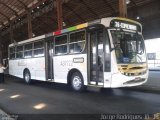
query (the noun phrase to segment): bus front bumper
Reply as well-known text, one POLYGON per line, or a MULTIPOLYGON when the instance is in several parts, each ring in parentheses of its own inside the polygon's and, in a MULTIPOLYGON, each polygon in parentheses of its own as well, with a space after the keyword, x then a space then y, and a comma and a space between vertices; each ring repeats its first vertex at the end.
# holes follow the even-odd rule
POLYGON ((138 86, 143 84, 147 82, 148 76, 148 71, 146 74, 137 76, 126 76, 120 73, 119 73, 112 75, 111 89, 112 88, 127 87, 138 86))

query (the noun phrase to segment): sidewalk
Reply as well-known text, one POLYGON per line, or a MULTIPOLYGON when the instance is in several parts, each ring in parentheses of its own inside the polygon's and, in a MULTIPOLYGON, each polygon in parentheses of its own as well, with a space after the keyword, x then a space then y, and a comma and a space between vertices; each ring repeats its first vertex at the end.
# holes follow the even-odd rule
POLYGON ((11 116, 6 113, 0 109, 0 120, 17 120, 16 117, 17 116, 11 116))

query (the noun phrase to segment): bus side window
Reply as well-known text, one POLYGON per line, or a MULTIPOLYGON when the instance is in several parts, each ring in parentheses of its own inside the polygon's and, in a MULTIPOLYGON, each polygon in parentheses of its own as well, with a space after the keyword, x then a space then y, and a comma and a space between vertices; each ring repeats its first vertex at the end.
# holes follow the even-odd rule
POLYGON ((17 46, 16 49, 16 57, 17 59, 22 58, 23 58, 23 46, 21 45, 22 46, 17 46))
POLYGON ((78 31, 80 32, 71 33, 70 35, 69 50, 70 53, 78 53, 82 52, 82 51, 84 48, 85 44, 85 40, 86 36, 85 35, 85 31, 78 31))
POLYGON ((67 54, 67 35, 61 35, 63 36, 59 36, 55 37, 55 53, 56 55, 60 55, 67 54))
POLYGON ((15 47, 10 47, 9 50, 10 54, 9 58, 10 56, 10 59, 15 59, 15 47))
POLYGON ((39 42, 34 42, 34 48, 33 53, 34 55, 32 56, 36 57, 40 57, 44 56, 44 42, 42 41, 37 41, 39 42))
POLYGON ((26 44, 24 47, 24 58, 31 58, 32 56, 32 51, 33 47, 32 49, 32 43, 28 43, 30 44, 26 44))

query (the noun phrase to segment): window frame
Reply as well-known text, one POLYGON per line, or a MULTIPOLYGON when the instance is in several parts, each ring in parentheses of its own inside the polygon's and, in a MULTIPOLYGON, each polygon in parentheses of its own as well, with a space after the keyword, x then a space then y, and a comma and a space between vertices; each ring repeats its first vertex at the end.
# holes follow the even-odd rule
POLYGON ((68 46, 69 37, 68 33, 64 33, 66 34, 62 34, 60 35, 54 36, 54 49, 53 47, 54 51, 54 56, 60 56, 67 55, 69 51, 68 46), (67 36, 67 40, 66 44, 64 44, 56 45, 56 38, 59 37, 67 35, 65 36, 67 36), (67 52, 65 53, 60 54, 56 54, 56 47, 62 46, 65 45, 67 46, 67 52))
POLYGON ((16 46, 13 46, 9 47, 9 49, 9 59, 12 60, 16 59, 16 46), (11 52, 10 49, 13 48, 14 48, 14 52, 11 52), (14 54, 14 58, 11 58, 10 54, 11 55, 12 54, 14 54))
POLYGON ((68 52, 70 55, 75 54, 79 54, 83 53, 86 47, 86 45, 87 41, 86 43, 87 37, 87 30, 85 29, 79 29, 81 30, 71 32, 69 33, 68 46, 68 52), (80 32, 83 31, 85 32, 85 40, 74 42, 70 43, 70 35, 73 34, 78 33, 76 32, 80 32), (75 52, 71 53, 70 50, 70 45, 72 44, 79 43, 83 43, 84 41, 84 46, 81 52, 75 52))
POLYGON ((24 59, 33 58, 33 43, 35 42, 30 42, 23 44, 24 46, 24 59), (25 58, 25 52, 30 52, 28 51, 32 51, 32 53, 31 57, 29 57, 25 58), (32 44, 32 49, 28 50, 25 50, 25 45, 27 45, 28 44, 32 44))
POLYGON ((37 58, 46 56, 45 55, 45 40, 44 39, 41 39, 37 40, 33 42, 32 51, 32 58, 37 58), (42 49, 43 49, 43 56, 35 56, 34 53, 35 50, 39 50, 42 49), (36 43, 37 42, 43 42, 43 47, 39 48, 35 48, 37 49, 34 48, 34 43, 36 43))
POLYGON ((18 45, 8 47, 8 52, 9 50, 8 55, 10 60, 23 59, 27 59, 34 58, 43 57, 45 56, 45 40, 43 37, 42 39, 38 39, 34 41, 24 42, 26 43, 16 44, 18 45), (16 54, 19 53, 18 51, 17 53, 17 47, 19 46, 23 46, 23 51, 19 51, 22 52, 23 52, 23 57, 21 58, 17 58, 16 54), (35 57, 34 54, 34 50, 38 50, 39 49, 43 49, 44 55, 42 56, 37 56, 35 57), (43 42, 43 47, 41 48, 34 49, 34 43, 37 42, 38 42, 41 41, 43 42), (32 56, 30 57, 25 58, 24 54, 26 53, 24 52, 28 52, 31 51, 32 52, 32 56), (27 45, 28 44, 32 44, 32 49, 29 50, 25 50, 25 45, 27 45), (10 55, 12 54, 15 54, 15 57, 11 59, 10 55), (12 48, 16 49, 15 50, 15 51, 11 53, 10 50, 12 48))
POLYGON ((33 43, 35 42, 28 42, 30 43, 25 43, 24 46, 24 51, 28 51, 33 50, 33 43), (27 44, 32 44, 32 49, 26 50, 25 49, 25 45, 29 45, 27 44))
POLYGON ((24 57, 24 45, 22 44, 18 44, 20 45, 15 46, 15 59, 23 59, 24 57), (21 51, 19 51, 17 52, 17 47, 20 47, 18 46, 22 46, 23 50, 21 51), (17 57, 17 53, 21 53, 22 53, 22 57, 18 58, 17 57))

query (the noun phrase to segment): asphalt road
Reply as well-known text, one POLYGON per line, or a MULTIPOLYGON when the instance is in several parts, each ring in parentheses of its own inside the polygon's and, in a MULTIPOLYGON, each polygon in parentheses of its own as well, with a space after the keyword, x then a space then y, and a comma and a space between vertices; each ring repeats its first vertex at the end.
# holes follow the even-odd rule
MULTIPOLYGON (((75 92, 70 89, 65 85, 52 83, 41 82, 37 82, 32 85, 28 85, 21 79, 10 77, 6 77, 6 84, 0 84, 0 108, 7 112, 11 114, 40 114, 91 114, 114 113, 147 113, 152 114, 160 112, 160 92, 158 93, 142 91, 142 90, 138 91, 136 87, 135 91, 133 87, 133 89, 107 89, 102 92, 98 89, 89 88, 87 92, 83 93, 79 93, 75 92)), ((152 76, 149 80, 153 78, 152 76)))

